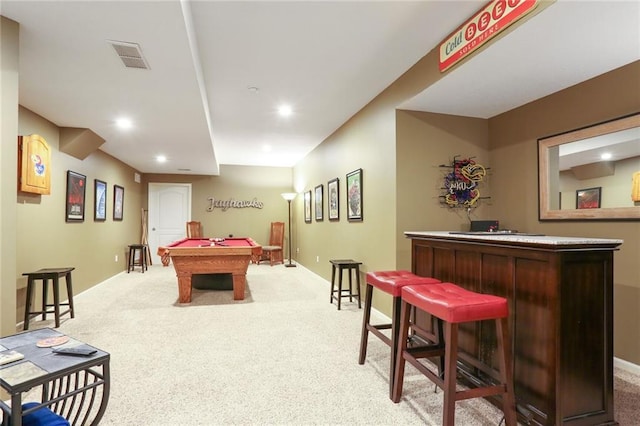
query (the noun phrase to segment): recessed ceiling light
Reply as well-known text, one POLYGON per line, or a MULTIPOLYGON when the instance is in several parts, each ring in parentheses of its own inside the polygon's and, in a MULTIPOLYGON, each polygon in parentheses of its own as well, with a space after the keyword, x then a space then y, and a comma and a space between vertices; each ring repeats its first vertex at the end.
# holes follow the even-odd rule
POLYGON ((116 124, 119 128, 124 129, 130 129, 132 126, 132 122, 130 119, 126 118, 120 118, 116 120, 116 124))
POLYGON ((264 152, 271 152, 272 148, 271 145, 263 145, 262 150, 264 152))
POLYGON ((290 116, 292 113, 292 109, 290 105, 282 105, 278 108, 278 112, 280 116, 286 117, 290 116))
POLYGON ((160 163, 163 163, 167 161, 167 160, 166 156, 162 155, 159 155, 156 157, 156 161, 160 163))
POLYGON ((608 160, 612 158, 612 154, 610 153, 604 153, 601 155, 601 159, 604 160, 608 160))

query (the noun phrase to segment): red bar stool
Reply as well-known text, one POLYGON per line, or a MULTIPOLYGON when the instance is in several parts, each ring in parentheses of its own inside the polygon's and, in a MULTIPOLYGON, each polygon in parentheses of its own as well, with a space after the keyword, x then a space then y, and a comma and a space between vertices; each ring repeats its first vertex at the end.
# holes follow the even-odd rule
POLYGON ((511 426, 516 425, 515 403, 511 365, 511 352, 508 328, 508 304, 505 298, 469 291, 451 283, 440 283, 430 285, 404 286, 401 291, 402 302, 400 318, 399 343, 397 351, 395 375, 392 399, 396 403, 400 401, 403 384, 405 360, 409 362, 437 385, 444 390, 443 425, 454 426, 455 402, 460 400, 493 395, 502 395, 505 424, 511 426), (464 390, 456 391, 456 378, 458 350, 458 327, 460 323, 480 321, 483 320, 495 320, 497 335, 497 353, 499 360, 499 383, 464 390), (407 345, 407 339, 410 326, 410 312, 413 307, 422 310, 444 321, 445 336, 444 347, 438 346, 428 354, 421 350, 418 357, 445 355, 444 379, 434 373, 420 363, 407 345))
POLYGON ((359 364, 362 365, 365 361, 368 342, 368 333, 371 332, 385 343, 391 348, 390 373, 389 378, 390 386, 389 391, 390 399, 392 395, 396 352, 398 344, 398 328, 400 316, 401 288, 405 286, 410 285, 421 285, 439 283, 440 281, 436 279, 427 277, 422 277, 405 270, 387 271, 369 272, 366 276, 366 284, 364 310, 360 349, 359 358, 359 364), (387 324, 371 325, 370 320, 373 292, 374 287, 381 291, 391 295, 393 297, 392 320, 391 324, 387 324), (388 330, 392 330, 390 338, 380 330, 388 330))

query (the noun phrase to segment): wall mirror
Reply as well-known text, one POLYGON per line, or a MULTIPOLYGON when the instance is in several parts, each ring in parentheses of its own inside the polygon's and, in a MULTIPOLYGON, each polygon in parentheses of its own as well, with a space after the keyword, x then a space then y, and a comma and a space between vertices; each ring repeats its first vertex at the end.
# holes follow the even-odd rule
POLYGON ((538 140, 539 206, 539 220, 640 220, 640 114, 635 114, 607 122, 538 140))

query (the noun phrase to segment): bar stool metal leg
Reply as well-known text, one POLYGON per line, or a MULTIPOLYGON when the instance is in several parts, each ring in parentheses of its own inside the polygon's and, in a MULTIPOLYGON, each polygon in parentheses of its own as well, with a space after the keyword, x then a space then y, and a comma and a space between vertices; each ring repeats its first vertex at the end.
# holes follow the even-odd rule
POLYGON ((505 425, 517 425, 517 419, 512 367, 510 361, 512 358, 511 348, 509 344, 508 318, 496 319, 497 343, 497 350, 504 355, 499 358, 499 363, 502 383, 505 383, 506 392, 502 396, 503 406, 503 410, 505 417, 505 425))
POLYGON ((60 325, 60 311, 59 288, 59 276, 55 275, 53 278, 53 284, 54 312, 55 326, 57 329, 60 325))
MULTIPOLYGON (((390 365, 389 388, 389 393, 391 399, 393 395, 394 382, 396 367, 397 352, 396 348, 399 346, 400 332, 401 311, 402 299, 399 297, 393 297, 392 313, 391 334, 392 349, 390 352, 390 365)), ((409 337, 405 337, 406 340, 409 337)))
POLYGON ((142 266, 142 270, 143 274, 148 268, 147 267, 147 258, 145 246, 144 245, 141 251, 142 266))
POLYGON ((343 269, 342 267, 338 267, 339 270, 338 275, 339 273, 338 286, 338 293, 337 291, 338 297, 338 310, 342 309, 341 308, 342 290, 343 269))
POLYGON ((363 322, 361 334, 361 340, 359 358, 358 364, 362 365, 364 364, 366 357, 368 341, 368 336, 369 332, 367 326, 370 324, 371 308, 373 292, 373 286, 367 284, 365 291, 365 307, 363 315, 363 322))
POLYGON ((455 417, 455 405, 457 360, 458 342, 458 325, 447 322, 444 323, 445 332, 445 340, 446 344, 445 357, 444 388, 444 398, 443 425, 454 425, 455 417))
POLYGON ((349 278, 349 302, 352 302, 353 300, 352 278, 352 271, 354 270, 353 267, 349 266, 346 267, 349 278))
POLYGON ((23 330, 28 330, 32 303, 33 295, 33 287, 34 283, 32 278, 29 276, 27 283, 26 295, 25 312, 23 326, 23 330))
POLYGON ((361 309, 361 305, 360 286, 360 280, 359 265, 356 264, 355 267, 356 280, 357 288, 356 287, 357 294, 356 292, 358 303, 358 309, 361 309))
POLYGON ((43 284, 42 293, 42 319, 46 321, 47 308, 46 306, 48 298, 48 287, 49 281, 47 278, 43 279, 42 280, 42 286, 43 284))
POLYGON ((396 354, 396 359, 397 363, 395 367, 395 375, 393 381, 392 401, 396 403, 400 402, 404 380, 405 362, 403 357, 403 353, 407 348, 407 340, 409 332, 410 316, 410 309, 407 303, 401 303, 400 323, 397 349, 396 354))
POLYGON ((127 274, 128 272, 129 274, 133 267, 134 255, 133 247, 129 246, 129 255, 127 267, 127 274))
POLYGON ((70 316, 71 318, 75 318, 75 314, 73 299, 73 292, 72 283, 71 272, 69 272, 65 274, 68 301, 70 312, 70 316))
POLYGON ((331 284, 330 299, 330 303, 334 302, 333 301, 333 297, 335 285, 336 266, 332 264, 332 273, 331 284))

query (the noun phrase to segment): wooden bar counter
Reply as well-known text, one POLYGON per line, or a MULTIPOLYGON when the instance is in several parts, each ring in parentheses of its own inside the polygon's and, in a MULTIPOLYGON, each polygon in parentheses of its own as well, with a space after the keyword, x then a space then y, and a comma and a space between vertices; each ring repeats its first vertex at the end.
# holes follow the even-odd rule
MULTIPOLYGON (((613 394, 613 254, 624 241, 610 239, 559 237, 525 234, 434 232, 404 232, 412 242, 412 268, 414 273, 454 283, 473 291, 506 297, 509 302, 515 390, 519 418, 524 424, 545 425, 615 425, 613 394)), ((460 346, 467 355, 461 362, 463 369, 477 376, 490 378, 490 373, 478 371, 475 359, 497 368, 495 331, 488 322, 469 326, 460 331, 460 346)))

